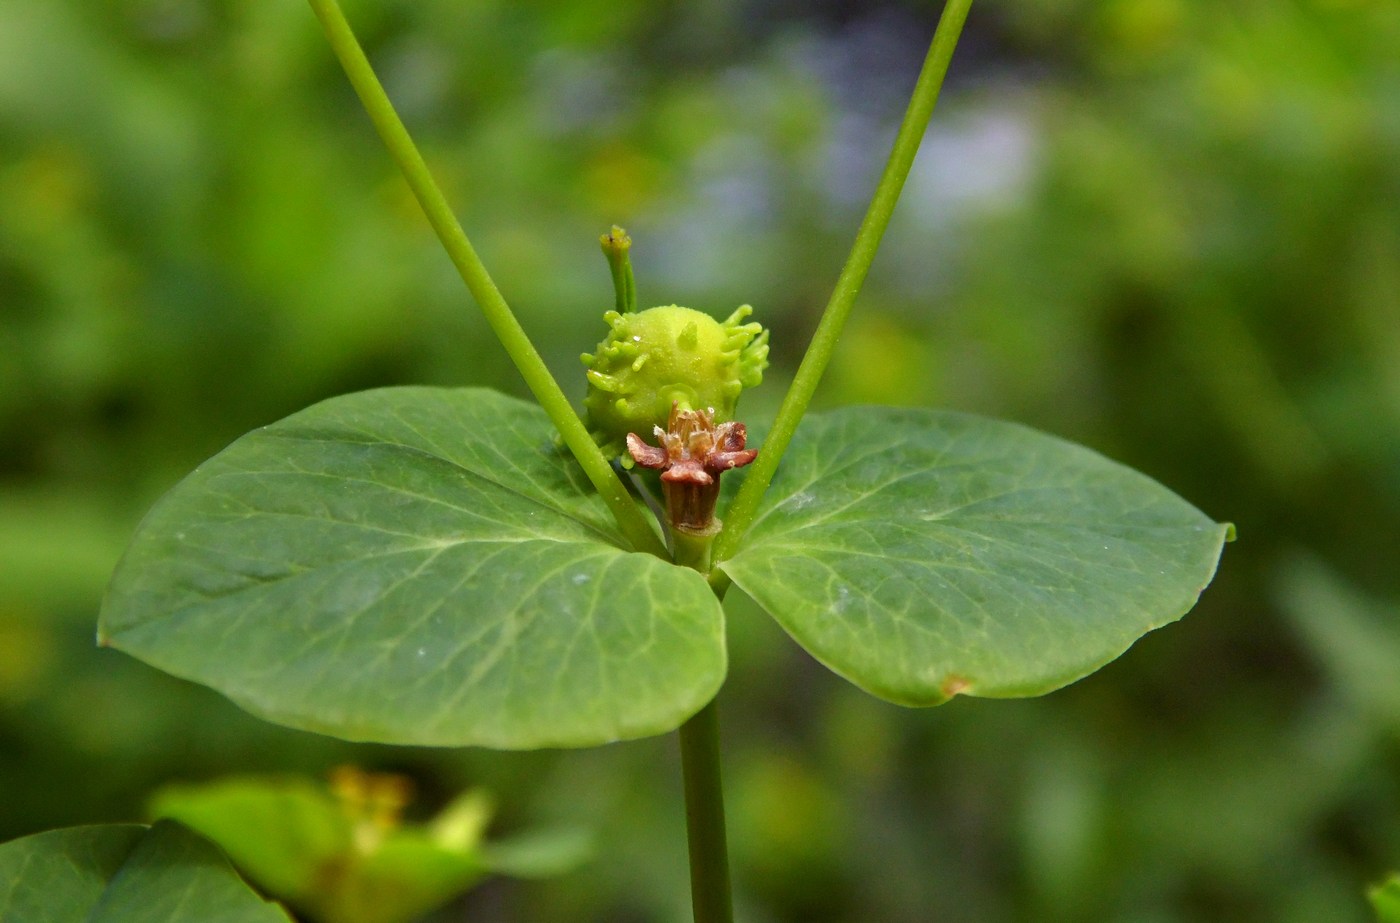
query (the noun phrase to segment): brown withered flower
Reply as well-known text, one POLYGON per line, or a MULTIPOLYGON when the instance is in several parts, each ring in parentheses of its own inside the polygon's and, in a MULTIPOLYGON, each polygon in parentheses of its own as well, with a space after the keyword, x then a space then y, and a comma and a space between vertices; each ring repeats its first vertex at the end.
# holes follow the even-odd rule
POLYGON ((636 434, 629 433, 626 440, 629 453, 637 465, 660 470, 665 502, 673 528, 696 534, 708 534, 718 530, 714 511, 719 492, 719 477, 725 471, 752 463, 758 450, 744 448, 747 436, 744 423, 727 422, 716 425, 713 421, 713 410, 681 410, 673 403, 666 431, 658 426, 653 429, 660 447, 648 445, 636 434))

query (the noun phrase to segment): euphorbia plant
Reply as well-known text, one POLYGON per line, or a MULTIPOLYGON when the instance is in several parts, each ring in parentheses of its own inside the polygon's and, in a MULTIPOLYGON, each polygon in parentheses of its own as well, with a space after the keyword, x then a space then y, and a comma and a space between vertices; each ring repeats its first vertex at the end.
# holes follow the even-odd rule
POLYGON ((531 404, 482 389, 392 388, 334 398, 241 438, 175 487, 147 516, 112 581, 102 612, 101 639, 169 672, 213 687, 254 713, 282 724, 356 740, 436 746, 581 747, 680 730, 696 920, 731 919, 714 700, 726 673, 723 597, 736 583, 824 665, 874 695, 904 705, 937 705, 956 695, 1037 696, 1088 674, 1190 608, 1212 574, 1229 531, 1151 480, 1085 449, 1013 424, 942 411, 863 407, 804 417, 887 224, 929 118, 971 0, 948 1, 880 184, 807 353, 761 446, 748 446, 736 399, 762 375, 767 337, 740 308, 726 323, 675 305, 637 312, 624 234, 605 237, 618 297, 608 338, 589 357, 589 424, 578 417, 478 259, 384 93, 334 0, 310 0, 336 54, 464 280, 539 403, 531 404), (723 472, 748 465, 728 508, 714 509, 723 472), (649 478, 663 490, 667 512, 653 517, 637 485, 649 478))

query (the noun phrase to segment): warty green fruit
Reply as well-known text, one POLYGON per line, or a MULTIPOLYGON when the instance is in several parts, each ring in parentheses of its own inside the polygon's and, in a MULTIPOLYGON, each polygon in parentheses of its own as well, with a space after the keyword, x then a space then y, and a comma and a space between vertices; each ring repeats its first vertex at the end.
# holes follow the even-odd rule
POLYGON ((759 384, 768 362, 768 332, 757 322, 744 322, 753 309, 745 304, 722 322, 701 311, 671 304, 633 313, 607 312, 604 317, 611 329, 594 353, 580 357, 587 368, 588 388, 585 404, 590 432, 605 452, 618 455, 628 464, 624 441, 630 432, 649 438, 655 427, 665 427, 674 402, 682 410, 712 410, 716 424, 734 419, 735 406, 743 389, 759 384))

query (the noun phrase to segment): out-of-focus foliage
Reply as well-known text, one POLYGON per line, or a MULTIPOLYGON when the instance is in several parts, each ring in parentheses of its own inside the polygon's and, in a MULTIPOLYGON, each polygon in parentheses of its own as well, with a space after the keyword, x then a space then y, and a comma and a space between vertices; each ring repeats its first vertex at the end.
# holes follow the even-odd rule
POLYGON ((1370 899, 1376 912, 1379 923, 1400 923, 1400 874, 1393 875, 1383 884, 1377 886, 1370 891, 1370 899))
MULTIPOLYGON (((722 700, 737 892, 746 921, 1274 921, 1369 921, 1365 890, 1400 861, 1400 732, 1392 645, 1400 589, 1400 119, 1400 8, 1390 0, 980 0, 929 137, 821 399, 936 405, 1008 417, 1082 441, 1155 477, 1241 533, 1199 609, 1090 679, 1045 699, 906 711, 867 698, 813 664, 741 599, 730 625, 733 671, 722 700)), ((144 509, 173 481, 243 432, 329 395, 385 383, 481 384, 522 392, 379 146, 303 5, 246 0, 0 1, 0 793, 0 839, 71 823, 132 819, 157 785, 252 770, 318 772, 345 760, 413 775, 429 809, 471 784, 498 792, 503 830, 554 821, 597 828, 600 859, 543 884, 487 883, 466 901, 480 919, 649 921, 687 919, 684 837, 673 741, 662 738, 591 751, 502 754, 357 747, 262 725, 218 699, 91 645, 102 584, 144 509)), ((642 304, 681 303, 720 313, 749 301, 773 332, 773 368, 740 408, 754 422, 769 416, 848 246, 929 34, 937 5, 725 0, 679 3, 471 0, 359 0, 346 7, 500 285, 556 370, 583 396, 576 355, 598 342, 612 294, 596 236, 616 221, 630 230, 642 304)))
POLYGON ((330 789, 297 776, 225 778, 209 784, 168 786, 157 793, 150 806, 154 816, 174 818, 217 843, 249 878, 271 894, 325 923, 409 923, 497 871, 530 877, 564 871, 581 861, 586 844, 575 831, 538 831, 522 843, 486 844, 482 838, 493 811, 492 799, 478 789, 460 795, 426 824, 403 824, 402 815, 412 793, 406 778, 390 774, 366 773, 352 767, 339 767, 332 773, 330 789))
POLYGON ((1400 923, 1400 873, 1392 876, 1385 882, 1371 889, 1369 896, 1377 916, 1378 923, 1400 923))

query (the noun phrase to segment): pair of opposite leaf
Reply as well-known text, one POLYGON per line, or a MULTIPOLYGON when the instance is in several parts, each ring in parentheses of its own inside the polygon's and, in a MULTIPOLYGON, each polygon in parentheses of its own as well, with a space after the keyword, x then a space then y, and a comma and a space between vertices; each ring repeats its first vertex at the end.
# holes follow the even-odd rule
MULTIPOLYGON (((552 427, 539 407, 486 390, 403 387, 333 398, 238 440, 171 491, 147 517, 108 587, 100 638, 176 675, 211 686, 267 720, 351 739, 418 745, 588 746, 671 731, 717 694, 727 672, 724 610, 701 574, 633 550, 575 464, 550 447, 552 427)), ((1185 614, 1209 580, 1232 527, 1215 523, 1156 482, 1082 447, 1013 424, 942 411, 865 407, 809 415, 798 429, 744 539, 716 566, 819 661, 868 692, 899 705, 936 705, 959 693, 998 697, 1038 695, 1074 681, 1117 657, 1140 636, 1185 614)), ((672 503, 671 523, 703 533, 719 474, 752 458, 734 411, 741 391, 759 381, 767 361, 767 335, 743 307, 724 321, 675 305, 607 313, 609 332, 587 363, 589 428, 603 449, 664 472, 661 485, 712 490, 697 506, 672 503)))

